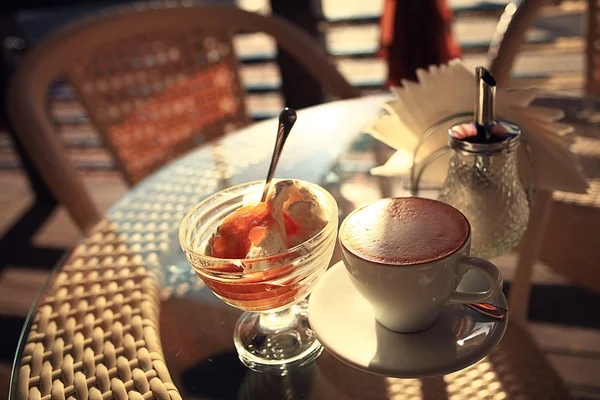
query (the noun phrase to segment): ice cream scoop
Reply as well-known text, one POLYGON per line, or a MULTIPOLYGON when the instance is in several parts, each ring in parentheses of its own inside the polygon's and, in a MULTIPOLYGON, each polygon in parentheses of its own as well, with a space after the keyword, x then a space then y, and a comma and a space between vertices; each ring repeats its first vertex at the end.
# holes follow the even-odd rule
POLYGON ((225 258, 250 259, 266 257, 280 253, 309 239, 318 233, 326 224, 325 214, 316 197, 308 188, 293 180, 283 180, 276 183, 270 192, 267 200, 256 205, 241 207, 226 217, 210 240, 206 251, 214 257, 225 258))
POLYGON ((301 186, 298 181, 288 180, 279 181, 273 188, 272 181, 283 147, 296 120, 296 111, 286 107, 280 114, 278 131, 273 154, 260 203, 242 207, 226 217, 210 240, 206 249, 208 254, 218 258, 253 259, 271 256, 280 253, 309 239, 318 233, 326 224, 323 212, 316 197, 307 187, 301 186))

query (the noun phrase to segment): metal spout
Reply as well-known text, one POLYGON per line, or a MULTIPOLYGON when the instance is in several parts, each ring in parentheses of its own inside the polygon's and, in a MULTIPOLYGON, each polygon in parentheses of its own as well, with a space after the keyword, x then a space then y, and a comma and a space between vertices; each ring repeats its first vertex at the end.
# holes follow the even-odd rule
MULTIPOLYGON (((487 127, 495 120, 495 109, 496 83, 495 79, 489 71, 483 67, 479 66, 476 68, 477 84, 477 89, 475 109, 475 121, 478 126, 487 127)), ((484 129, 486 138, 489 139, 491 134, 488 129, 484 129)))

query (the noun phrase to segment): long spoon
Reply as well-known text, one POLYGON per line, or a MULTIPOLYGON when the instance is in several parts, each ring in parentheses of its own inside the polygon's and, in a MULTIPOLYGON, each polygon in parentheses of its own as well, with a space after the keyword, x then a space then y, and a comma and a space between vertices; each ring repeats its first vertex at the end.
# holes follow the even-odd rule
POLYGON ((272 186, 272 180, 284 145, 297 118, 296 110, 286 107, 281 112, 279 116, 279 125, 274 150, 271 161, 262 195, 261 202, 265 202, 272 186))

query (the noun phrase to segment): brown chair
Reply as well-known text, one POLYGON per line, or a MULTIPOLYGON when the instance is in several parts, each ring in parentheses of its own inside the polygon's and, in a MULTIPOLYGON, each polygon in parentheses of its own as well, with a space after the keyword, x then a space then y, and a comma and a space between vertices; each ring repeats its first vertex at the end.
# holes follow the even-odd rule
MULTIPOLYGON (((511 314, 514 319, 526 320, 528 307, 532 266, 538 257, 555 270, 575 283, 594 290, 600 290, 597 261, 600 254, 597 244, 597 239, 600 234, 600 192, 597 178, 589 181, 590 187, 587 194, 553 193, 539 191, 536 196, 528 230, 522 241, 517 274, 511 290, 511 314)), ((504 85, 510 77, 513 66, 524 40, 526 31, 533 25, 541 8, 551 3, 551 0, 524 0, 518 7, 508 6, 497 28, 498 40, 489 51, 492 57, 491 70, 500 85, 504 85)), ((598 161, 600 157, 600 135, 581 122, 580 116, 567 114, 565 121, 575 126, 577 135, 584 137, 585 142, 574 147, 574 151, 581 153, 584 170, 590 177, 598 177, 600 173, 598 161)), ((597 8, 595 1, 589 1, 587 64, 585 91, 589 94, 597 93, 593 66, 596 62, 594 44, 597 8)), ((551 106, 566 108, 586 108, 585 104, 574 107, 575 101, 568 101, 564 104, 559 104, 559 99, 547 99, 551 106)), ((598 113, 597 109, 589 111, 598 113)))
POLYGON ((197 6, 186 3, 167 3, 136 3, 126 7, 114 9, 64 28, 35 47, 24 59, 13 78, 8 97, 9 114, 16 131, 48 186, 82 231, 87 232, 100 219, 100 214, 66 155, 48 113, 47 95, 49 84, 58 77, 65 77, 72 83, 92 122, 100 133, 128 182, 133 185, 166 162, 202 141, 206 141, 250 122, 244 108, 244 95, 238 73, 238 62, 233 51, 232 38, 234 33, 264 32, 273 36, 279 45, 337 97, 350 98, 360 95, 330 63, 324 51, 299 29, 276 17, 266 17, 229 6, 197 6))

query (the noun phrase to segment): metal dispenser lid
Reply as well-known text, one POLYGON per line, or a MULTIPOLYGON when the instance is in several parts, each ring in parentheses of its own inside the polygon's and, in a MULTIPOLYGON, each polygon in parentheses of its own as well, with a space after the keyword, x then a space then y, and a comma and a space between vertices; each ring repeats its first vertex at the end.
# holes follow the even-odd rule
POLYGON ((510 150, 518 147, 521 130, 517 125, 501 120, 495 120, 495 109, 496 81, 490 72, 479 65, 476 69, 476 101, 473 122, 454 126, 449 131, 449 143, 451 148, 457 151, 469 153, 487 154, 510 150))

